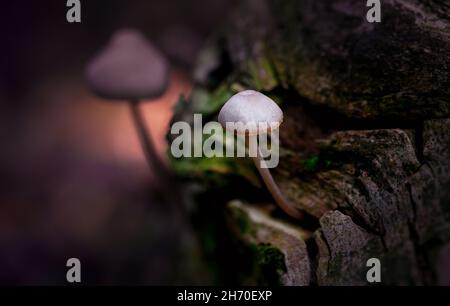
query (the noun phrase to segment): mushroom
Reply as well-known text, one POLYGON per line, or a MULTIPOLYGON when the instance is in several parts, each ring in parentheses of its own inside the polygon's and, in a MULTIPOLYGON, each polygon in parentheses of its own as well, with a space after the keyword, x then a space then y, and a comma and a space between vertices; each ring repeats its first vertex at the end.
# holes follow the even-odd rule
MULTIPOLYGON (((238 93, 231 97, 224 105, 220 111, 218 118, 222 126, 227 130, 227 123, 232 123, 233 131, 237 134, 249 137, 267 133, 278 128, 282 122, 283 118, 283 112, 273 100, 266 96, 254 90, 246 90, 238 93)), ((258 146, 256 152, 256 156, 252 157, 256 167, 269 191, 280 208, 289 215, 297 219, 302 219, 305 214, 299 210, 289 201, 285 197, 274 180, 268 168, 262 168, 260 163, 264 161, 260 147, 258 146)))
POLYGON ((162 95, 168 87, 169 75, 169 67, 165 58, 139 31, 131 29, 122 29, 115 33, 106 47, 86 66, 86 77, 87 83, 91 90, 99 96, 111 100, 127 100, 130 106, 133 119, 147 161, 157 175, 164 175, 169 172, 160 160, 150 137, 145 127, 144 119, 139 106, 139 102, 144 99, 154 99, 162 95))

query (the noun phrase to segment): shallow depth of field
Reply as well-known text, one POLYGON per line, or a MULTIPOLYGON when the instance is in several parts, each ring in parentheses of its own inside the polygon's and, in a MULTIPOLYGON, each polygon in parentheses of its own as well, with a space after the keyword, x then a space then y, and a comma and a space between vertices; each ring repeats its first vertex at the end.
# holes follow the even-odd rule
MULTIPOLYGON (((380 259, 383 285, 450 285, 450 99, 449 90, 450 6, 444 1, 413 0, 410 6, 399 0, 383 1, 383 22, 367 23, 365 1, 273 1, 197 0, 113 1, 82 1, 82 23, 67 23, 65 1, 55 5, 22 1, 2 4, 0 23, 0 285, 43 285, 66 284, 66 260, 74 256, 82 261, 82 284, 178 285, 366 285, 367 259, 380 259), (280 165, 271 171, 278 190, 304 217, 297 219, 276 205, 276 197, 249 158, 174 158, 170 153, 172 123, 182 120, 192 125, 194 114, 201 114, 205 123, 216 120, 221 108, 234 94, 250 89, 265 94, 284 111, 280 129, 280 165), (130 106, 137 98, 109 99, 99 94, 86 72, 93 58, 106 48, 114 34, 123 29, 136 31, 159 52, 167 65, 167 85, 160 93, 142 98, 137 108, 153 146, 153 158, 144 150, 130 106)), ((121 83, 127 76, 111 79, 109 74, 94 76, 104 90, 104 80, 121 83)))

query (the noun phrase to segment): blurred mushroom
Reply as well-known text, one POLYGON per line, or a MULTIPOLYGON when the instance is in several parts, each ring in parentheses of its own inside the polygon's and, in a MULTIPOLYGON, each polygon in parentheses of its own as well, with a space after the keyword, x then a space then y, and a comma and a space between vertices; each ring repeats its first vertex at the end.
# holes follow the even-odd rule
MULTIPOLYGON (((283 112, 273 100, 266 96, 256 91, 250 90, 245 90, 231 97, 224 105, 220 111, 218 118, 223 127, 227 129, 227 123, 233 123, 233 131, 239 135, 254 136, 261 134, 267 133, 278 128, 283 120, 283 112)), ((299 210, 289 201, 285 197, 274 180, 269 170, 260 166, 263 161, 263 155, 258 144, 256 152, 256 157, 252 157, 256 167, 269 191, 280 208, 289 215, 297 219, 302 219, 305 214, 299 210)))
POLYGON ((169 81, 169 66, 165 58, 139 31, 131 29, 122 29, 115 33, 108 44, 88 65, 86 69, 86 80, 91 90, 99 96, 111 100, 125 100, 129 102, 135 126, 148 163, 154 170, 157 176, 167 176, 168 172, 163 162, 159 159, 152 141, 145 127, 143 116, 139 108, 139 102, 144 99, 154 99, 161 96, 167 89, 169 81))

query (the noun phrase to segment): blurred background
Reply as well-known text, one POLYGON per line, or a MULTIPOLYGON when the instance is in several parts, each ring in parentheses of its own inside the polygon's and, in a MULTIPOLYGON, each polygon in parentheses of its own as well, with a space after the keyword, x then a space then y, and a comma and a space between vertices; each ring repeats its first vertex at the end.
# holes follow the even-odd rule
POLYGON ((236 2, 232 0, 166 0, 112 1, 82 1, 82 22, 69 24, 66 20, 66 1, 20 1, 2 2, 0 22, 1 39, 0 48, 0 133, 2 141, 0 149, 0 284, 66 284, 66 260, 71 257, 79 257, 82 267, 82 283, 87 284, 198 284, 208 282, 208 276, 197 269, 195 275, 189 272, 189 263, 181 262, 175 253, 173 237, 180 237, 189 230, 186 224, 175 224, 164 206, 164 201, 153 192, 153 178, 145 162, 126 104, 106 102, 90 93, 83 78, 85 64, 105 45, 113 32, 121 27, 132 27, 139 30, 168 56, 171 66, 171 79, 168 91, 158 100, 143 105, 144 113, 159 152, 163 155, 166 148, 165 137, 173 106, 180 96, 188 94, 191 87, 190 75, 198 53, 209 37, 222 23, 236 2))

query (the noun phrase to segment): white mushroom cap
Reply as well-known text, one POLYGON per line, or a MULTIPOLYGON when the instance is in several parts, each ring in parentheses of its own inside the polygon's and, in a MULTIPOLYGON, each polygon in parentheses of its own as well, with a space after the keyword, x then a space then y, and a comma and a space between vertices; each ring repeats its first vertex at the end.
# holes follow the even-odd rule
POLYGON ((234 95, 225 103, 220 112, 218 118, 219 122, 227 129, 227 123, 236 124, 232 129, 238 134, 256 135, 262 133, 266 133, 279 127, 283 120, 283 113, 279 106, 270 98, 259 92, 252 90, 245 90, 234 95))
POLYGON ((86 77, 89 87, 99 96, 110 99, 130 100, 134 100, 150 98, 155 98, 163 94, 168 85, 169 73, 168 63, 164 57, 140 32, 130 29, 126 29, 118 31, 114 34, 109 43, 88 65, 86 71, 86 77))

